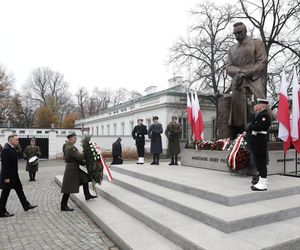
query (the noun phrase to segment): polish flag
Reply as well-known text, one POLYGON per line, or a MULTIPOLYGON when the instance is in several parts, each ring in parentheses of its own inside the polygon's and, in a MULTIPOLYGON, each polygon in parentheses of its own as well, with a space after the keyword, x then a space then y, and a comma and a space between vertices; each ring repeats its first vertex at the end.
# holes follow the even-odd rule
POLYGON ((203 140, 204 138, 204 125, 202 116, 202 112, 201 112, 199 103, 197 93, 195 90, 195 107, 193 111, 194 113, 194 126, 195 136, 195 140, 203 140))
POLYGON ((278 109, 277 119, 279 123, 279 127, 278 136, 284 143, 284 151, 285 155, 290 146, 290 118, 288 101, 287 92, 287 85, 285 72, 283 70, 282 74, 281 83, 281 88, 279 96, 279 100, 278 109))
POLYGON ((192 136, 193 140, 197 140, 195 138, 195 98, 192 92, 191 94, 191 100, 192 116, 192 136))
POLYGON ((192 110, 192 106, 189 95, 187 92, 187 111, 186 109, 187 113, 187 119, 191 127, 191 130, 193 136, 193 117, 192 110))
POLYGON ((300 123, 299 96, 298 75, 297 77, 296 67, 294 67, 293 78, 292 85, 293 83, 292 96, 292 114, 291 133, 291 141, 298 153, 300 153, 300 137, 299 132, 300 134, 300 129, 299 127, 300 123))

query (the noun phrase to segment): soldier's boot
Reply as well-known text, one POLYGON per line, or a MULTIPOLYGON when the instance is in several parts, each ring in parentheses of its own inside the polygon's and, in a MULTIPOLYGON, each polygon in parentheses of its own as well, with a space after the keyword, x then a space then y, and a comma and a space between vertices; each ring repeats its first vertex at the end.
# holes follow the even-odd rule
POLYGON ((156 163, 156 165, 159 165, 159 159, 160 157, 158 153, 156 160, 157 158, 156 163))
POLYGON ((174 165, 178 165, 178 155, 175 155, 175 160, 174 165))
POLYGON ((74 211, 74 209, 69 207, 67 206, 69 205, 62 205, 61 203, 61 211, 74 211))
POLYGON ((89 191, 89 188, 88 183, 84 183, 83 185, 83 189, 86 201, 87 200, 91 200, 89 199, 97 198, 97 196, 91 195, 89 191))
POLYGON ((29 182, 33 181, 33 174, 29 172, 29 182))
POLYGON ((153 162, 149 164, 152 165, 156 165, 156 156, 153 155, 153 162))
POLYGON ((144 157, 140 157, 140 164, 144 164, 144 157))
POLYGON ((263 178, 259 176, 259 180, 257 184, 251 186, 251 189, 254 191, 263 191, 267 190, 267 178, 263 178))
POLYGON ((172 155, 171 159, 171 163, 170 161, 169 166, 174 165, 174 157, 172 155))
POLYGON ((252 179, 251 183, 254 185, 258 183, 259 179, 259 175, 255 175, 257 176, 253 176, 252 179))
POLYGON ((137 162, 136 163, 136 164, 140 164, 140 157, 139 157, 137 162))
POLYGON ((36 175, 36 173, 33 173, 32 176, 32 181, 36 181, 35 177, 36 175))
POLYGON ((68 205, 67 205, 70 194, 66 193, 64 193, 62 198, 61 205, 61 211, 72 211, 75 209, 68 207, 68 205))

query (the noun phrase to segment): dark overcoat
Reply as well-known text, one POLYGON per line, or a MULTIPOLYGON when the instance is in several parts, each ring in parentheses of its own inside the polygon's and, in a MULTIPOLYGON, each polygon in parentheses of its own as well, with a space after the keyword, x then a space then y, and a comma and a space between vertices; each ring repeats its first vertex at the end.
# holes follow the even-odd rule
POLYGON ((15 148, 13 148, 10 144, 6 143, 1 152, 1 163, 2 165, 0 175, 0 188, 3 189, 14 189, 22 187, 21 181, 20 181, 18 173, 18 155, 15 148), (10 183, 4 183, 5 178, 6 179, 10 179, 10 183))
POLYGON ((267 132, 268 131, 271 124, 271 118, 270 114, 268 110, 265 109, 261 111, 256 115, 254 116, 253 114, 251 123, 249 123, 247 133, 248 133, 247 138, 248 136, 249 147, 254 154, 256 155, 267 154, 267 150, 268 136, 267 134, 259 133, 259 132, 263 131, 267 132))
POLYGON ((120 141, 117 140, 117 141, 112 144, 112 156, 115 157, 120 157, 118 156, 122 157, 122 149, 120 141))
POLYGON ((148 136, 151 140, 150 152, 153 154, 158 154, 162 153, 162 145, 161 134, 163 133, 163 129, 161 124, 159 123, 153 124, 151 124, 148 131, 148 136))
POLYGON ((180 140, 182 132, 182 130, 180 124, 172 122, 170 122, 167 127, 165 131, 165 135, 167 136, 168 140, 168 155, 178 155, 180 152, 180 140))
POLYGON ((84 158, 84 154, 78 151, 74 144, 70 143, 67 143, 65 147, 65 159, 66 165, 63 179, 61 192, 64 193, 78 193, 79 191, 79 187, 84 183, 88 183, 90 180, 89 176, 84 171, 79 168, 79 165, 83 165, 84 158))
POLYGON ((142 125, 136 125, 133 130, 132 132, 132 136, 134 140, 135 138, 136 146, 146 145, 145 144, 145 135, 147 135, 147 127, 145 125, 141 124, 142 125))
POLYGON ((23 157, 26 161, 26 171, 33 172, 39 171, 38 170, 39 165, 38 162, 34 165, 32 167, 29 163, 29 159, 34 156, 40 157, 41 155, 41 151, 39 147, 40 146, 33 145, 35 146, 29 145, 24 149, 23 153, 23 157))

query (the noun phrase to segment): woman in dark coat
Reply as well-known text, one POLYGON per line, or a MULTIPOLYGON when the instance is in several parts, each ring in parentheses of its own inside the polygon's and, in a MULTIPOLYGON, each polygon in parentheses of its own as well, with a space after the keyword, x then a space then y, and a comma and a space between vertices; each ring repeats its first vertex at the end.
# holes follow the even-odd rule
POLYGON ((122 153, 122 149, 121 142, 123 140, 119 137, 112 145, 112 150, 113 162, 110 164, 123 164, 122 153))
POLYGON ((155 116, 153 118, 153 124, 151 124, 149 129, 148 132, 148 136, 151 140, 150 152, 153 154, 153 163, 152 161, 151 165, 159 165, 159 161, 160 153, 162 153, 162 147, 161 134, 163 133, 163 129, 161 124, 158 121, 159 117, 155 116))

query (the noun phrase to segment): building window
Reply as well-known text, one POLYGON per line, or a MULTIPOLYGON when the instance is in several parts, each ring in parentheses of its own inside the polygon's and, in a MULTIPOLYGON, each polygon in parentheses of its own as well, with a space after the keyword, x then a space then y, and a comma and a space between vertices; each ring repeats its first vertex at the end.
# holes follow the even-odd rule
POLYGON ((42 134, 42 131, 36 131, 37 134, 42 134))
POLYGON ((113 135, 116 135, 117 133, 117 124, 113 124, 113 135))
POLYGON ((130 129, 129 134, 131 134, 133 130, 134 126, 134 121, 130 121, 130 129))
POLYGON ((180 117, 179 120, 180 126, 181 124, 182 132, 181 139, 187 139, 188 131, 187 120, 188 119, 184 117, 180 117))
POLYGON ((107 125, 107 135, 110 135, 110 125, 107 125))
POLYGON ((64 135, 66 134, 66 131, 61 131, 61 134, 64 135))
POLYGON ((24 130, 20 130, 19 133, 20 134, 25 134, 25 131, 24 130))
POLYGON ((96 130, 96 135, 99 135, 99 127, 97 125, 96 130))
POLYGON ((102 125, 101 128, 101 135, 104 135, 104 125, 102 125))
POLYGON ((121 124, 121 135, 125 135, 125 124, 123 121, 121 124))

